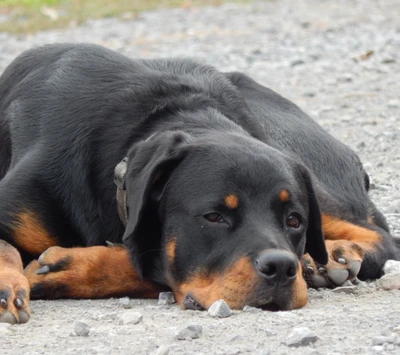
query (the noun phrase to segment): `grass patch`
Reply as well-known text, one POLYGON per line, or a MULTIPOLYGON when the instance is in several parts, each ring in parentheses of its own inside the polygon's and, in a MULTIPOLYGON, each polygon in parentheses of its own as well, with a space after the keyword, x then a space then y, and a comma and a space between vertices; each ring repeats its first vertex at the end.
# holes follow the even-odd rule
MULTIPOLYGON (((71 25, 77 25, 83 23, 88 19, 111 17, 124 17, 131 18, 141 11, 170 7, 184 7, 188 8, 209 5, 220 5, 228 0, 0 0, 0 32, 19 33, 32 33, 43 30, 65 27, 71 25)), ((244 2, 249 0, 229 0, 232 2, 244 2)))

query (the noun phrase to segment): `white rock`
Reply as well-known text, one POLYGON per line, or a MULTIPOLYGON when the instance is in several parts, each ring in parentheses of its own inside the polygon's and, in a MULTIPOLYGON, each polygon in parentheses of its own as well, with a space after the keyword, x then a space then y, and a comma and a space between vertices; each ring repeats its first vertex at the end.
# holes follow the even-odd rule
POLYGON ((180 340, 190 339, 194 339, 198 338, 202 335, 203 329, 201 325, 190 325, 178 331, 175 335, 175 339, 180 340))
POLYGON ((159 298, 158 305, 170 305, 175 303, 176 302, 174 296, 172 292, 162 292, 159 294, 159 298))
POLYGON ((246 306, 248 305, 244 306, 243 311, 243 312, 254 313, 259 313, 263 312, 262 309, 250 306, 246 306))
POLYGON ((222 299, 220 299, 212 304, 208 310, 208 314, 213 317, 225 318, 230 316, 232 313, 230 308, 226 302, 222 299))
POLYGON ((119 299, 119 306, 120 306, 125 309, 127 309, 131 308, 131 302, 129 297, 124 297, 119 299))
POLYGON ((309 328, 305 327, 297 327, 299 328, 294 328, 287 338, 286 341, 286 345, 291 346, 289 347, 305 346, 315 342, 318 340, 318 336, 312 331, 309 328))
POLYGON ((80 321, 76 321, 73 323, 73 327, 74 333, 78 336, 88 336, 90 332, 90 328, 88 324, 84 322, 80 321))
POLYGON ((168 355, 170 351, 170 347, 165 345, 160 346, 157 350, 156 350, 151 354, 153 355, 168 355))
POLYGON ((400 272, 393 272, 395 273, 390 273, 386 275, 385 275, 376 281, 376 287, 380 289, 389 290, 391 290, 400 289, 400 272))
POLYGON ((384 274, 388 274, 398 272, 400 272, 400 261, 392 260, 387 260, 382 269, 382 272, 383 270, 384 274))
POLYGON ((122 325, 132 324, 136 324, 140 323, 143 319, 143 315, 140 313, 133 311, 126 311, 128 312, 124 312, 119 318, 119 324, 122 325))
POLYGON ((348 294, 355 293, 357 289, 357 286, 351 285, 353 286, 346 286, 336 287, 336 288, 332 290, 332 292, 337 293, 344 293, 348 294))

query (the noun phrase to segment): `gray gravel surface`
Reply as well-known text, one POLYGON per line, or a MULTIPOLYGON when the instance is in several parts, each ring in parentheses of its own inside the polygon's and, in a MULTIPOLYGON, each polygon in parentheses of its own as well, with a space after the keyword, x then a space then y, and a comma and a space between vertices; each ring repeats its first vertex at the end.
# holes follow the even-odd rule
MULTIPOLYGON (((305 1, 277 0, 242 5, 226 4, 220 7, 177 9, 143 13, 131 20, 110 19, 91 21, 83 26, 29 35, 12 36, 0 32, 0 72, 16 55, 29 48, 51 42, 92 42, 104 45, 133 57, 189 56, 214 65, 222 70, 241 70, 298 104, 333 135, 343 141, 359 153, 372 179, 371 197, 385 214, 395 234, 400 235, 400 99, 400 5, 398 0, 309 0, 305 1)), ((210 317, 207 312, 182 311, 175 305, 157 305, 157 301, 130 300, 131 310, 124 309, 119 300, 86 300, 32 301, 33 317, 26 325, 0 326, 0 354, 297 354, 400 354, 400 290, 378 291, 373 283, 361 284, 350 293, 310 290, 310 303, 303 309, 289 312, 234 311, 231 317, 222 319, 210 317), (287 338, 294 328, 305 327, 318 338, 315 342, 298 347, 288 347, 287 338), (178 340, 175 336, 180 330, 192 325, 200 325, 203 330, 197 339, 178 340), (118 324, 126 311, 143 314, 143 319, 137 324, 118 324), (88 337, 77 336, 72 332, 75 320, 88 324, 90 331, 88 337)))

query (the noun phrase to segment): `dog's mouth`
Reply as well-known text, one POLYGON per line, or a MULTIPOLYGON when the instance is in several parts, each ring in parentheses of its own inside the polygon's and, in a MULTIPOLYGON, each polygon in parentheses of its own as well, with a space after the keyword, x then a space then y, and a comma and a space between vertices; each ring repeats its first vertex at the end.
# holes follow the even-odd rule
MULTIPOLYGON (((188 310, 197 310, 199 311, 206 310, 206 307, 202 306, 191 294, 187 294, 184 299, 183 302, 183 307, 188 310)), ((265 304, 256 306, 256 308, 259 308, 265 311, 269 311, 274 312, 285 310, 285 307, 282 307, 282 306, 275 302, 270 302, 265 304)))

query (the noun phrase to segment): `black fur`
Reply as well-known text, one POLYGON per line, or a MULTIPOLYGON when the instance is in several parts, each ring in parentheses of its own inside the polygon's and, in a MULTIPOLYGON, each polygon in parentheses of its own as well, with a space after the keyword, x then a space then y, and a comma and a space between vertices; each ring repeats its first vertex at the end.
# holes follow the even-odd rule
MULTIPOLYGON (((25 52, 8 67, 0 79, 0 179, 0 237, 15 245, 12 232, 13 220, 22 210, 34 211, 61 246, 88 246, 123 242, 131 248, 134 265, 143 276, 165 284, 163 248, 171 234, 180 237, 174 269, 176 279, 183 281, 191 271, 202 265, 209 270, 222 270, 241 254, 256 258, 260 250, 275 248, 290 250, 300 258, 306 249, 317 262, 324 264, 327 258, 321 227, 321 211, 361 226, 376 230, 382 235, 382 243, 375 253, 367 255, 360 274, 365 278, 376 276, 385 260, 399 257, 399 250, 389 233, 385 220, 368 198, 368 179, 356 154, 330 135, 292 103, 240 73, 222 73, 211 67, 185 59, 133 60, 98 46, 82 44, 64 44, 47 46, 25 52), (114 168, 126 155, 129 159, 127 178, 129 221, 126 230, 118 218, 113 180, 114 168), (286 231, 283 225, 290 210, 302 215, 302 229, 286 231), (237 211, 231 211, 215 202, 230 193, 241 194, 237 211), (217 226, 204 219, 204 215, 216 210, 223 216, 225 222, 217 226), (290 190, 291 201, 288 206, 275 199, 281 188, 290 190), (367 221, 373 215, 377 226, 370 226, 367 221)), ((26 262, 35 257, 19 248, 26 262)))

